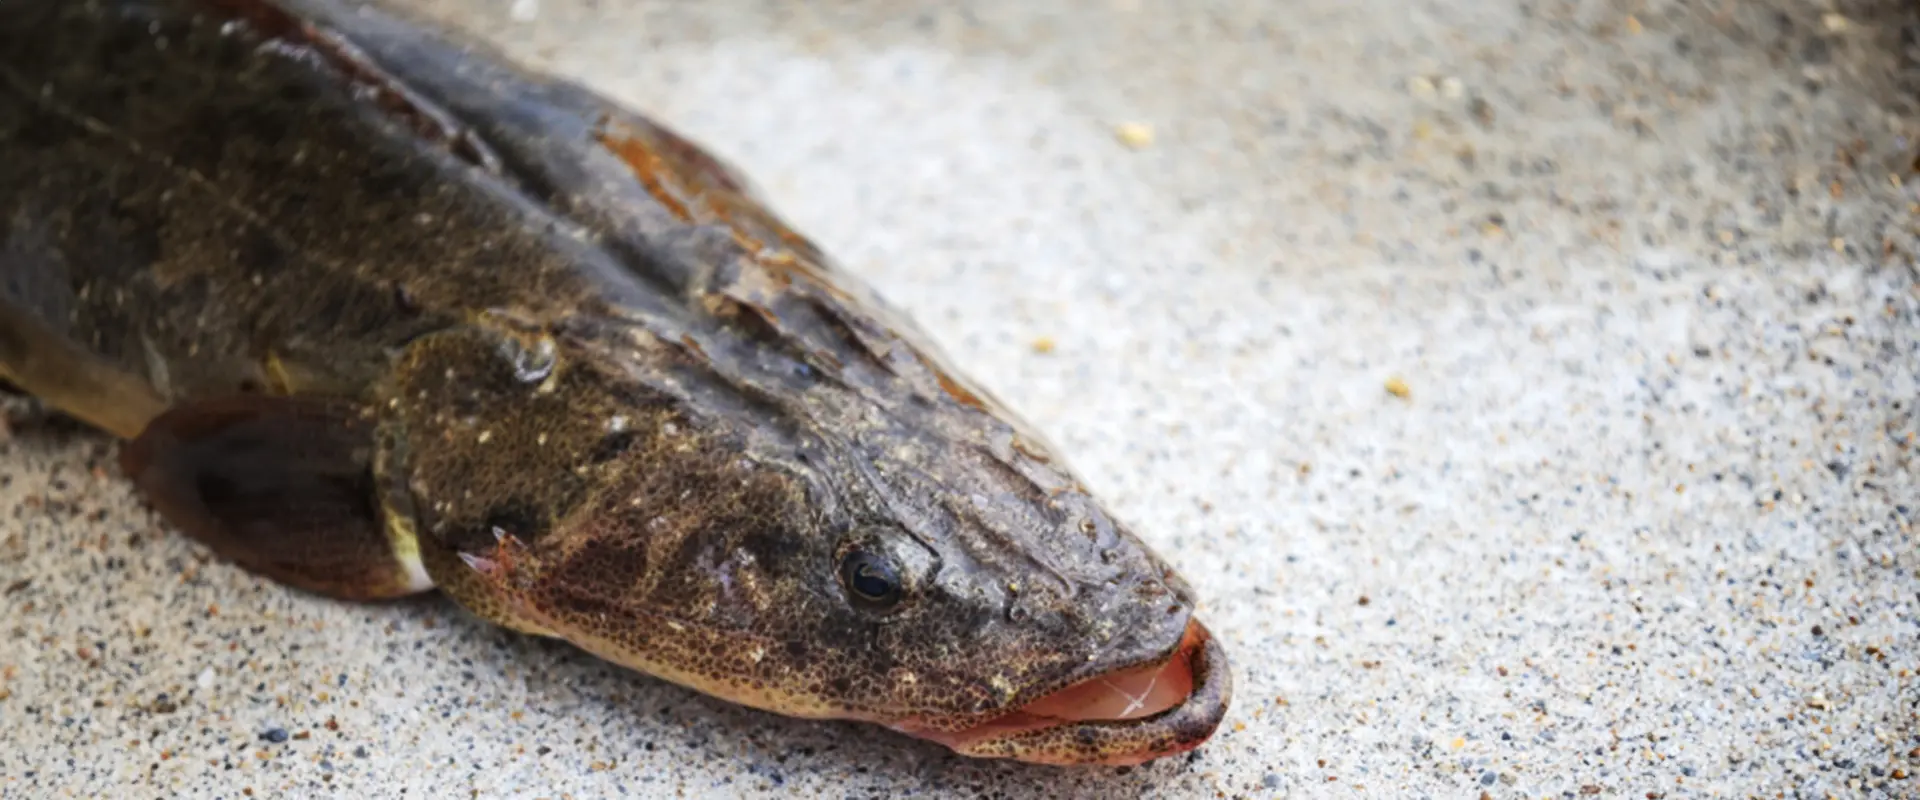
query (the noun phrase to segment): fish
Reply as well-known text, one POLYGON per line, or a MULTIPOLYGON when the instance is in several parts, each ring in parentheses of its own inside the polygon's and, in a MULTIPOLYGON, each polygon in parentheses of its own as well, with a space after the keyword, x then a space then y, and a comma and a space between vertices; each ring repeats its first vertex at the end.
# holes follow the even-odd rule
POLYGON ((968 756, 1060 765, 1132 765, 1192 750, 1213 736, 1232 703, 1231 666, 1221 642, 1197 619, 1193 587, 1093 494, 1052 443, 949 360, 928 334, 777 215, 740 170, 663 124, 572 81, 522 65, 487 44, 391 9, 336 0, 0 0, 0 381, 118 440, 124 475, 160 521, 260 579, 341 602, 375 602, 436 591, 479 619, 528 635, 554 638, 630 670, 776 715, 877 724, 968 756))

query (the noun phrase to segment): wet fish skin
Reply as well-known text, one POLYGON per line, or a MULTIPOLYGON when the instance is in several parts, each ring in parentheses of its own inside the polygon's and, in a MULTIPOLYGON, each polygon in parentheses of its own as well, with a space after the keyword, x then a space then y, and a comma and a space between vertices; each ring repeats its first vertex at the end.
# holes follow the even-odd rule
POLYGON ((326 0, 0 0, 0 375, 124 439, 135 482, 168 520, 244 566, 289 584, 342 597, 390 596, 438 587, 477 615, 522 631, 562 638, 606 659, 725 698, 793 716, 861 719, 935 735, 974 730, 1069 685, 1175 658, 1192 661, 1196 690, 1182 703, 1147 719, 1075 721, 967 742, 963 753, 1057 763, 1129 763, 1196 747, 1219 726, 1232 692, 1223 650, 1193 619, 1193 590, 1089 493, 1050 443, 950 365, 925 335, 768 210, 740 174, 683 137, 576 84, 527 71, 486 48, 387 12, 326 0), (291 496, 319 510, 290 518, 282 503, 291 496))

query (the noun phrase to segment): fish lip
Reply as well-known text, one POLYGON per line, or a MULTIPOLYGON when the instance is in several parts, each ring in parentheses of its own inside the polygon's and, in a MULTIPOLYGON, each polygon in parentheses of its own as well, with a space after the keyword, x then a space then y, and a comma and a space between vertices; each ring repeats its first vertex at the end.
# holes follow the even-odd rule
POLYGON ((1231 668, 1223 646, 1202 623, 1191 619, 1181 639, 1162 659, 1110 669, 1055 691, 1064 691, 1100 677, 1158 663, 1164 664, 1185 653, 1193 676, 1193 688, 1182 702, 1155 714, 1129 719, 1066 721, 1056 724, 1017 728, 1004 733, 977 733, 1018 712, 1029 703, 966 730, 931 738, 942 740, 958 753, 972 757, 1005 758, 1032 763, 1056 765, 1132 765, 1189 751, 1206 742, 1222 723, 1232 698, 1231 668))

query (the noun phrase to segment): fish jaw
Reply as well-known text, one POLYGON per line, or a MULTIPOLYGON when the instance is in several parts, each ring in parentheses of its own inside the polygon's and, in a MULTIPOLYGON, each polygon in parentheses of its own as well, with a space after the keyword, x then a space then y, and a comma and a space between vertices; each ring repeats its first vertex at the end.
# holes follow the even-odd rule
POLYGON ((945 745, 961 755, 1055 765, 1133 765, 1193 750, 1209 739, 1223 720, 1232 696, 1231 670, 1224 649, 1203 624, 1191 620, 1177 646, 1162 660, 1110 670, 1045 694, 1007 713, 953 730, 924 718, 887 723, 892 730, 945 745))

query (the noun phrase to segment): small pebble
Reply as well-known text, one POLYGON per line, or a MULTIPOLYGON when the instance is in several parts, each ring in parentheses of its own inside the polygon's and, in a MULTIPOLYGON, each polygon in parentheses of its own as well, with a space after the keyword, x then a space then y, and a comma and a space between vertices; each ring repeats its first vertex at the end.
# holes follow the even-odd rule
POLYGON ((1115 132, 1116 138, 1124 145, 1132 149, 1140 150, 1151 146, 1155 140, 1155 133, 1152 127, 1142 123, 1124 123, 1116 127, 1115 132))

